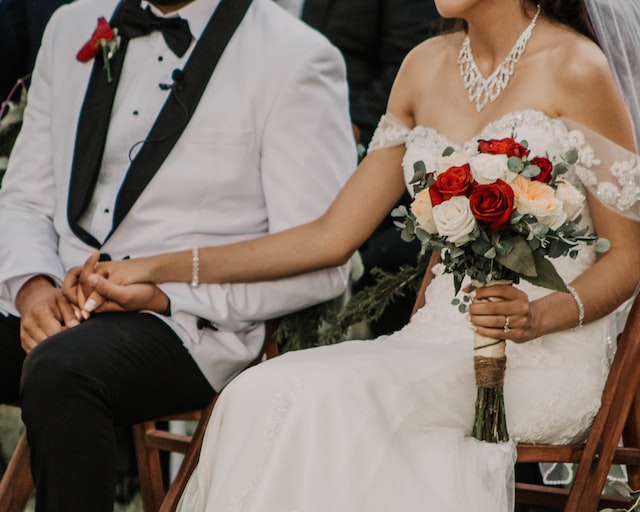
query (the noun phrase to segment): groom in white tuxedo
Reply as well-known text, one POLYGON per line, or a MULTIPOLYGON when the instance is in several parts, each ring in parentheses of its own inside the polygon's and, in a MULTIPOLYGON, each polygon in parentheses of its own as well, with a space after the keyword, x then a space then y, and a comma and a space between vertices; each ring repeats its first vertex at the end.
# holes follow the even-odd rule
POLYGON ((268 0, 142 0, 86 0, 64 6, 55 13, 46 30, 34 72, 22 132, 18 138, 0 194, 0 372, 0 403, 20 400, 31 449, 38 511, 112 511, 115 480, 115 427, 177 411, 201 407, 257 356, 264 337, 264 320, 332 298, 345 289, 346 268, 336 268, 272 282, 230 285, 165 284, 149 306, 152 312, 97 314, 86 320, 78 318, 58 288, 68 268, 81 264, 97 248, 105 258, 117 259, 238 241, 289 228, 321 215, 355 167, 355 147, 350 125, 344 65, 339 52, 318 34, 268 0), (94 31, 98 17, 104 17, 118 33, 101 32, 93 40, 112 39, 105 52, 75 57, 94 31))

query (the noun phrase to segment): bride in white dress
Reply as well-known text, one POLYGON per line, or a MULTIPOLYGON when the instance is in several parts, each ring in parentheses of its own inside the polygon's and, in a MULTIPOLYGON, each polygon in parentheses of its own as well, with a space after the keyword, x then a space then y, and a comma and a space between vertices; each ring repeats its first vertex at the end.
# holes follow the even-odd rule
MULTIPOLYGON (((473 149, 479 140, 513 136, 527 140, 533 154, 561 154, 573 146, 580 151, 579 171, 566 177, 588 197, 581 221, 611 242, 611 249, 597 259, 592 247, 582 247, 578 258, 553 260, 561 276, 577 290, 577 297, 528 285, 477 290, 477 298, 493 295, 502 301, 471 305, 467 319, 452 304, 452 276, 438 272, 426 291, 426 304, 404 329, 390 336, 289 353, 243 372, 223 392, 209 424, 200 459, 180 504, 181 512, 321 512, 456 511, 505 512, 512 510, 514 442, 565 443, 583 439, 597 410, 608 368, 611 313, 633 293, 640 276, 640 229, 637 196, 628 204, 604 205, 625 195, 610 170, 614 162, 627 162, 630 175, 637 181, 638 167, 631 124, 626 107, 602 51, 587 37, 589 27, 583 0, 540 0, 540 15, 533 0, 435 0, 442 16, 465 19, 466 31, 459 30, 428 40, 410 53, 400 71, 368 156, 324 216, 305 226, 252 241, 200 251, 200 282, 227 282, 276 278, 344 262, 395 204, 413 173, 413 163, 421 158, 429 169, 447 146, 473 149), (470 438, 476 392, 473 365, 473 331, 497 339, 504 338, 506 317, 509 321, 506 374, 504 388, 510 442, 490 444, 470 438), (507 78, 488 99, 468 100, 468 90, 498 67, 507 78), (457 61, 467 33, 473 54, 463 53, 481 75, 462 69, 457 61)), ((183 252, 130 261, 100 263, 96 270, 110 279, 92 275, 90 282, 106 299, 102 311, 133 304, 138 287, 125 286, 135 282, 191 281, 191 253, 183 252)))

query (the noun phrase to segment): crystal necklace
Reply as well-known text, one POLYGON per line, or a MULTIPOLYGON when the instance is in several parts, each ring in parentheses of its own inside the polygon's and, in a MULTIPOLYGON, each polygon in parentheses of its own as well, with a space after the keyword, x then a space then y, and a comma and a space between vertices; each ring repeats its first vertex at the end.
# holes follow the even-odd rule
POLYGON ((524 30, 507 56, 497 67, 487 79, 483 77, 475 62, 471 49, 468 34, 464 39, 458 57, 458 63, 464 86, 470 101, 475 103, 476 109, 479 113, 489 102, 494 101, 506 87, 513 73, 514 67, 521 57, 531 36, 540 12, 539 4, 536 13, 528 26, 524 30))

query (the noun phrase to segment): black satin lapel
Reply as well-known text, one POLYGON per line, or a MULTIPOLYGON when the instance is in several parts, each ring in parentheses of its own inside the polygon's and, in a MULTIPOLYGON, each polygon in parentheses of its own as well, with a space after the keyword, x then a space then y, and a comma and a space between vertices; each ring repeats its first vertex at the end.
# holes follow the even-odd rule
MULTIPOLYGON (((120 46, 109 63, 113 78, 112 82, 108 82, 101 55, 98 55, 95 59, 78 120, 69 187, 67 210, 67 219, 72 232, 86 243, 99 249, 100 244, 95 238, 78 225, 79 219, 88 206, 94 191, 101 165, 112 108, 125 56, 128 39, 122 36, 120 46)), ((118 18, 122 4, 119 4, 110 22, 111 26, 118 26, 118 18)))
POLYGON ((146 140, 130 167, 118 195, 115 208, 113 226, 109 237, 119 225, 170 153, 192 116, 208 84, 214 69, 225 48, 227 43, 249 7, 251 0, 222 0, 216 9, 204 30, 183 70, 184 78, 179 89, 172 92, 167 99, 146 140), (180 97, 180 102, 175 97, 176 93, 180 97))
POLYGON ((323 33, 327 18, 327 15, 333 0, 305 0, 301 18, 304 21, 309 25, 323 33))

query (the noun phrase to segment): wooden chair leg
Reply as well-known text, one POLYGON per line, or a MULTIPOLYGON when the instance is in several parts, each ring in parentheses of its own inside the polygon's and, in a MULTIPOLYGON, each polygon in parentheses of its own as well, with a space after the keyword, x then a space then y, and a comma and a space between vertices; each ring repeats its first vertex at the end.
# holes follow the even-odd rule
POLYGON ((23 512, 25 508, 33 489, 33 483, 31 474, 30 457, 30 452, 26 437, 26 433, 23 432, 20 438, 0 483, 0 511, 5 512, 23 512))
POLYGON ((188 481, 198 463, 203 440, 208 422, 214 408, 217 397, 216 396, 203 412, 192 437, 191 442, 179 470, 169 488, 158 512, 175 512, 180 499, 186 487, 188 481))
MULTIPOLYGON (((636 392, 635 398, 633 403, 623 433, 623 445, 636 448, 640 447, 640 432, 639 428, 640 424, 640 393, 636 392)), ((640 490, 640 460, 634 465, 628 464, 627 466, 629 485, 634 490, 640 490)))
POLYGON ((165 493, 163 485, 162 471, 159 453, 156 449, 148 449, 146 441, 146 435, 149 430, 155 430, 156 426, 155 422, 151 421, 133 425, 132 432, 134 441, 141 495, 144 512, 154 512, 158 511, 165 493))

